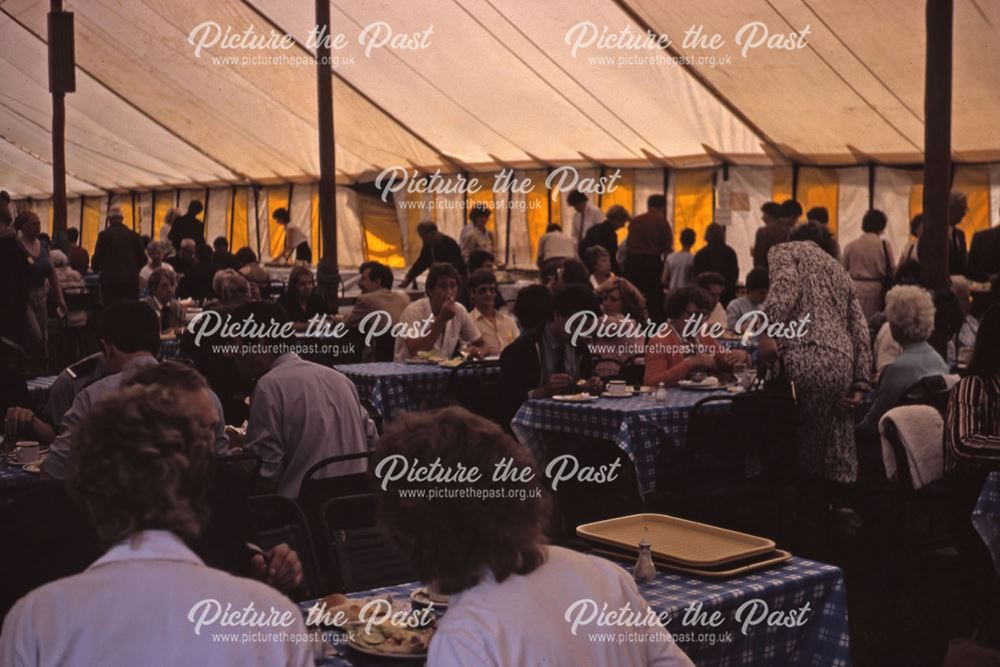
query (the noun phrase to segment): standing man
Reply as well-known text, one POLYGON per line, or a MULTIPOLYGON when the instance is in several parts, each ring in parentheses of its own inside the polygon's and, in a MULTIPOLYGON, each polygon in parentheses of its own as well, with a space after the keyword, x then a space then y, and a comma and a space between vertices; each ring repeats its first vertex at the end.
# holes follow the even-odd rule
POLYGON ((600 208, 590 203, 587 196, 577 189, 568 195, 567 202, 575 211, 572 222, 571 237, 574 242, 579 244, 588 230, 603 221, 605 217, 600 208))
POLYGON ((467 267, 458 243, 453 239, 441 233, 434 222, 426 221, 421 223, 416 227, 423 244, 419 257, 407 273, 399 287, 404 289, 413 284, 418 277, 433 264, 442 262, 450 264, 455 268, 463 281, 467 274, 467 267))
POLYGON ((787 240, 791 227, 782 219, 782 206, 776 202, 770 201, 761 206, 762 219, 764 226, 757 229, 754 244, 751 250, 754 268, 767 269, 767 256, 771 247, 787 240))
POLYGON ((461 251, 464 261, 468 263, 470 256, 477 251, 483 251, 493 255, 495 246, 493 236, 486 228, 491 213, 485 205, 477 204, 471 209, 469 216, 470 224, 463 227, 459 240, 461 251))
POLYGON ((967 275, 970 280, 981 282, 989 282, 992 278, 1000 273, 1000 227, 994 227, 974 234, 972 239, 968 257, 968 268, 967 275))
POLYGON ((9 207, 9 194, 4 190, 0 195, 0 287, 0 337, 6 337, 23 347, 29 344, 27 314, 29 271, 27 254, 17 239, 16 233, 12 226, 13 220, 9 207))
POLYGON ((672 251, 672 229, 665 215, 666 199, 663 194, 649 196, 647 203, 648 211, 632 220, 626 242, 625 277, 643 293, 652 319, 658 322, 663 321, 663 289, 661 283, 665 258, 672 251))
POLYGON ((630 221, 630 216, 627 210, 621 205, 615 205, 610 207, 603 222, 599 223, 588 229, 580 243, 578 251, 582 260, 587 249, 594 246, 601 246, 607 250, 611 259, 612 272, 616 275, 620 274, 620 268, 617 261, 618 247, 617 231, 630 221))
POLYGON ((145 263, 145 256, 139 235, 124 226, 123 221, 124 217, 120 208, 114 207, 109 210, 107 219, 108 225, 98 236, 92 262, 93 269, 100 274, 101 293, 103 304, 107 306, 117 300, 134 300, 138 298, 139 274, 145 263))
POLYGON ((188 206, 186 214, 174 219, 167 238, 178 252, 183 239, 188 238, 194 239, 197 245, 205 245, 204 223, 196 217, 204 210, 203 204, 198 200, 192 200, 188 206))
POLYGON ((282 261, 287 263, 291 261, 294 253, 294 262, 312 263, 312 255, 308 240, 304 232, 296 227, 290 225, 290 212, 284 208, 279 208, 274 211, 273 215, 274 221, 284 229, 285 237, 283 250, 281 256, 282 261))

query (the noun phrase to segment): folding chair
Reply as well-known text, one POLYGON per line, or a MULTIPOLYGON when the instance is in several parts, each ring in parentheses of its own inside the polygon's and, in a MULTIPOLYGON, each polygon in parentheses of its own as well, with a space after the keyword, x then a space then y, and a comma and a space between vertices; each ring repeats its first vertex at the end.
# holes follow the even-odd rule
POLYGON ((247 501, 253 534, 257 545, 266 551, 282 543, 286 544, 298 554, 303 570, 303 582, 293 595, 296 600, 312 599, 329 591, 323 589, 316 555, 308 523, 302 511, 295 502, 281 495, 271 494, 250 497, 247 501))
POLYGON ((373 493, 362 493, 334 498, 327 501, 322 508, 322 520, 327 543, 330 548, 334 572, 333 581, 334 589, 350 592, 392 585, 415 580, 417 575, 411 563, 382 531, 376 522, 377 495, 373 493))

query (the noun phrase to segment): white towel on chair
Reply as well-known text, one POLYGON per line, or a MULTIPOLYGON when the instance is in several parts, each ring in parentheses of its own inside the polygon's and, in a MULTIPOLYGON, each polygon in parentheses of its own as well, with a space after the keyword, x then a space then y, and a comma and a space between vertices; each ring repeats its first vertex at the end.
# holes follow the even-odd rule
POLYGON ((913 489, 918 489, 943 477, 943 445, 944 423, 938 411, 927 405, 911 405, 898 407, 888 411, 879 421, 883 458, 887 476, 891 480, 896 477, 897 465, 892 446, 886 435, 886 423, 891 421, 894 425, 907 456, 913 489))

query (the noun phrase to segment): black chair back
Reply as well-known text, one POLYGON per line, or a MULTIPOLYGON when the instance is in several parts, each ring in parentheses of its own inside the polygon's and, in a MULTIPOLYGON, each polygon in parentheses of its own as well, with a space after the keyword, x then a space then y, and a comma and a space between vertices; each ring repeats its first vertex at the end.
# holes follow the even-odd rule
POLYGON ((412 565, 376 524, 377 497, 376 493, 363 493, 333 498, 324 504, 322 512, 324 531, 332 559, 333 573, 332 585, 335 589, 350 592, 398 584, 415 580, 417 575, 412 565))
POLYGON ((302 511, 295 502, 281 495, 270 494, 250 497, 247 502, 252 526, 252 531, 257 545, 266 551, 280 544, 284 543, 297 552, 303 569, 303 583, 291 596, 297 600, 312 599, 329 591, 324 588, 309 526, 302 511))
POLYGON ((906 390, 901 405, 927 405, 936 409, 944 419, 947 411, 947 406, 950 390, 946 378, 941 375, 935 375, 922 378, 906 390))
POLYGON ((633 386, 642 386, 645 374, 644 355, 633 355, 625 360, 622 367, 622 376, 626 383, 633 386))
POLYGON ((499 388, 499 373, 491 372, 499 367, 499 361, 478 361, 453 368, 446 386, 447 405, 458 405, 467 409, 472 413, 498 423, 500 419, 498 409, 497 393, 499 388))

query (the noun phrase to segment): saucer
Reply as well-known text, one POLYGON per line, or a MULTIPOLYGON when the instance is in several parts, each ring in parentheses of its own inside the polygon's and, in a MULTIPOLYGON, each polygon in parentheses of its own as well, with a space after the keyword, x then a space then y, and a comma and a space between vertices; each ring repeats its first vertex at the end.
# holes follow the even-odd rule
POLYGON ((616 399, 621 398, 630 398, 638 395, 637 392, 631 391, 627 393, 621 394, 616 394, 606 391, 601 394, 601 398, 612 398, 616 399))

